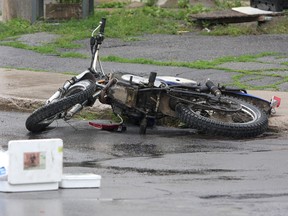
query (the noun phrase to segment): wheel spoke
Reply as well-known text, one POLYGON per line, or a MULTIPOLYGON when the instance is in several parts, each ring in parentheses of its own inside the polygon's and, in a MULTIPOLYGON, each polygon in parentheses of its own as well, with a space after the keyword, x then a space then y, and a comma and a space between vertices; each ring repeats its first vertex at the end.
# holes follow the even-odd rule
POLYGON ((233 137, 234 138, 255 137, 265 132, 268 126, 268 118, 265 113, 255 106, 249 103, 233 98, 230 99, 228 96, 226 100, 222 100, 223 104, 219 101, 218 103, 210 101, 206 103, 202 100, 197 101, 198 105, 195 106, 195 100, 193 104, 189 103, 184 104, 180 103, 177 104, 175 110, 180 120, 184 122, 191 127, 210 134, 233 137), (199 103, 204 104, 206 108, 200 107, 199 103), (232 112, 233 107, 238 110, 232 112), (212 107, 211 109, 207 108, 210 104, 212 107), (240 109, 237 108, 240 106, 240 109))

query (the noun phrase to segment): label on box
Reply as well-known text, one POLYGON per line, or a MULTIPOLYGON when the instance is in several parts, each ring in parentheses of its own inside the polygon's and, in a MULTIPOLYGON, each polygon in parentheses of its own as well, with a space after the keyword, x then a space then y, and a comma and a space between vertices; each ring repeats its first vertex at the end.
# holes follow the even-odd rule
POLYGON ((6 175, 6 171, 5 167, 0 167, 0 176, 5 175, 6 175))

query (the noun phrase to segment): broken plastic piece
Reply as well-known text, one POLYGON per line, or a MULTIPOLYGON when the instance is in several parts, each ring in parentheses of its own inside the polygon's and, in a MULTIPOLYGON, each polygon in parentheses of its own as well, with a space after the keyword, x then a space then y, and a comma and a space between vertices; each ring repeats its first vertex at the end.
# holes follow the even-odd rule
POLYGON ((276 114, 276 109, 274 108, 278 108, 280 106, 281 102, 281 98, 277 97, 278 96, 273 96, 270 103, 271 110, 271 114, 276 114))
POLYGON ((113 124, 106 124, 93 122, 89 122, 89 126, 90 125, 96 128, 103 130, 112 131, 125 132, 127 128, 126 127, 125 125, 121 123, 120 125, 119 123, 113 124))
POLYGON ((271 106, 274 107, 279 107, 281 103, 281 98, 277 97, 278 96, 273 96, 271 100, 271 106))

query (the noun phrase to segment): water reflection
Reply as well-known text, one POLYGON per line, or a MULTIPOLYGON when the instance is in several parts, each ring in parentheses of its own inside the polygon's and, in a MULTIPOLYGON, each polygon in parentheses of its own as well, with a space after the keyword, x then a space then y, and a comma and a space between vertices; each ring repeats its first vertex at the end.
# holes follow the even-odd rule
POLYGON ((84 200, 90 200, 99 201, 100 195, 100 189, 64 189, 62 190, 53 191, 37 192, 13 193, 0 193, 0 216, 29 216, 33 215, 56 216, 61 216, 65 215, 65 209, 72 209, 75 207, 74 203, 80 203, 84 200))

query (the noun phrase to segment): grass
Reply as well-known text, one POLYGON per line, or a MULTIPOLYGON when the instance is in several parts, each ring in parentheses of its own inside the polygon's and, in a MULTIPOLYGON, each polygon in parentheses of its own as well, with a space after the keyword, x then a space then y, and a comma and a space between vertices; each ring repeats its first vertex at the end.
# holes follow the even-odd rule
POLYGON ((277 53, 269 52, 264 52, 254 55, 249 55, 233 56, 229 56, 218 58, 215 59, 210 61, 200 60, 192 62, 174 62, 170 61, 168 62, 162 61, 158 61, 150 59, 137 58, 133 59, 124 58, 116 56, 112 56, 102 57, 102 61, 114 62, 125 63, 146 64, 161 66, 170 66, 183 67, 199 69, 222 69, 217 66, 229 62, 250 62, 257 61, 257 59, 262 57, 269 56, 278 56, 278 54, 277 53))
POLYGON ((241 0, 215 0, 215 3, 218 8, 222 9, 226 9, 235 7, 239 7, 242 6, 241 0))
MULTIPOLYGON (((14 19, 6 23, 0 23, 0 39, 2 46, 4 41, 6 45, 35 51, 45 53, 59 54, 59 50, 64 49, 68 49, 79 48, 80 45, 75 43, 74 41, 85 39, 89 37, 93 28, 98 25, 98 20, 105 16, 108 20, 105 35, 109 38, 120 38, 124 40, 135 40, 135 37, 145 34, 176 34, 183 31, 198 31, 196 27, 189 21, 189 15, 196 13, 206 12, 212 9, 206 8, 200 4, 183 8, 173 9, 167 9, 156 7, 146 7, 134 9, 117 9, 110 11, 98 9, 95 15, 86 19, 74 20, 58 23, 54 23, 38 22, 32 25, 26 21, 18 19, 14 19), (15 41, 20 35, 33 33, 38 32, 46 32, 59 35, 59 38, 49 44, 45 44, 42 48, 34 48, 26 46, 18 42, 11 43, 11 37, 15 41), (9 39, 9 43, 5 42, 9 39)), ((227 35, 234 36, 252 34, 284 34, 288 33, 288 18, 285 16, 273 21, 259 27, 243 25, 221 25, 215 26, 209 33, 202 32, 202 34, 217 35, 227 35)), ((216 4, 221 8, 225 8, 237 5, 239 1, 220 1, 216 4)), ((79 57, 76 53, 74 57, 79 57)), ((66 53, 64 56, 70 55, 66 53)))
POLYGON ((112 121, 116 122, 119 121, 113 112, 112 109, 105 109, 105 111, 99 111, 95 112, 94 110, 84 109, 86 110, 83 110, 75 116, 75 118, 80 119, 88 120, 92 120, 99 119, 97 120, 110 119, 112 121))

